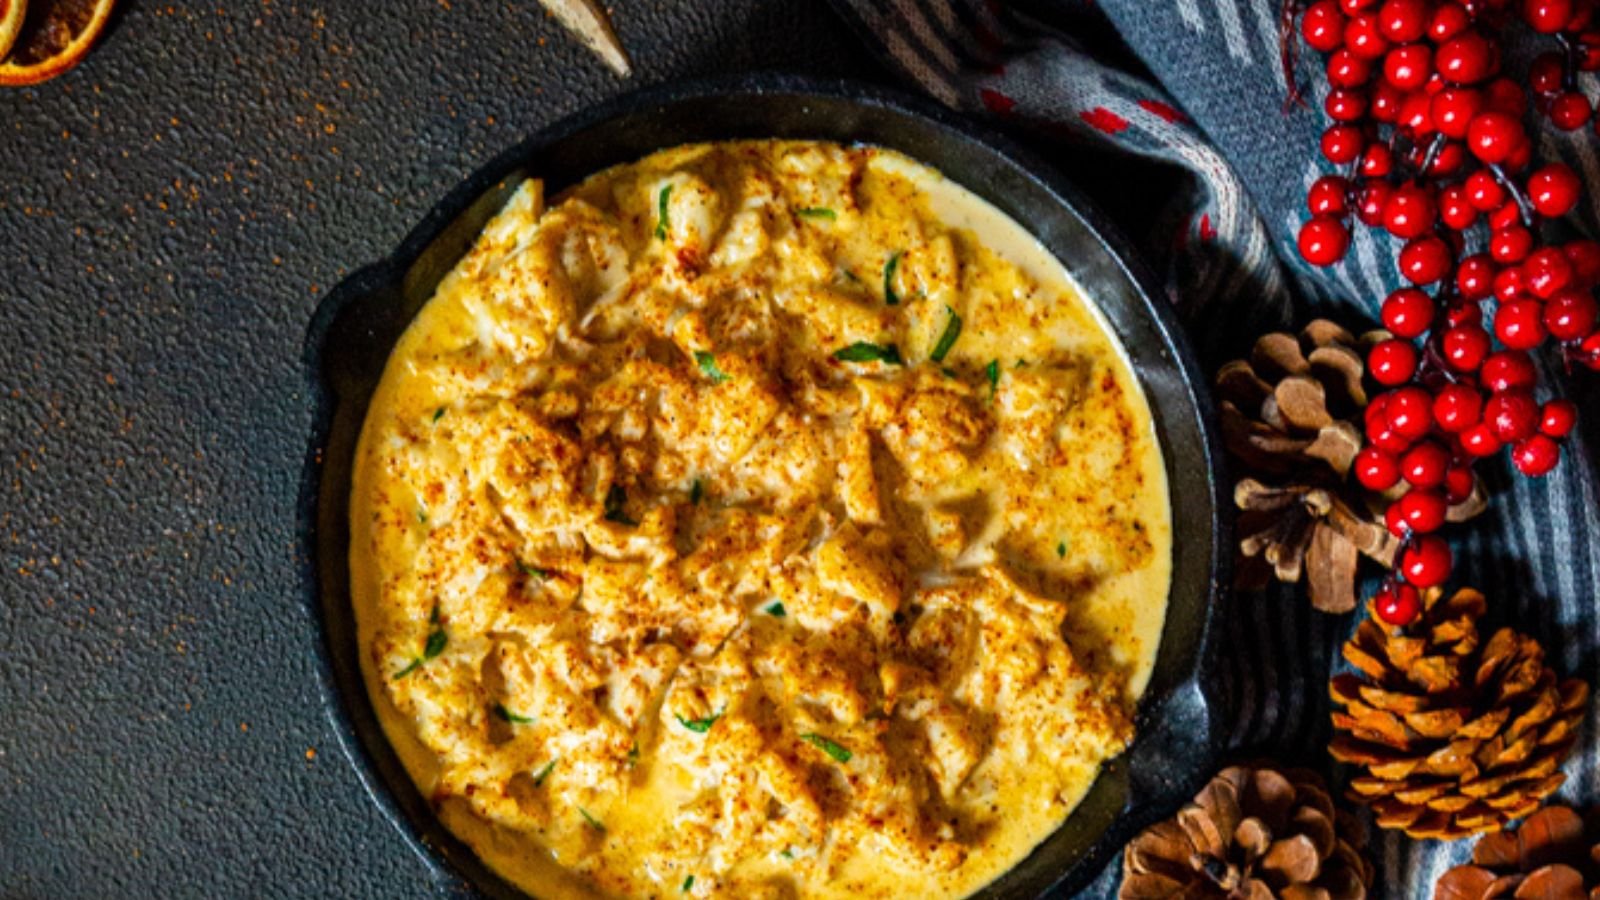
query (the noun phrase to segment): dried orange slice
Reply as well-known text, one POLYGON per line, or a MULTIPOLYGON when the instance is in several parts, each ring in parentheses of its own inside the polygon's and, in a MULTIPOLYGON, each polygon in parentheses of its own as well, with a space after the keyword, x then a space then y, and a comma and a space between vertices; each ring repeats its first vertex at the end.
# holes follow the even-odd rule
MULTIPOLYGON (((18 34, 9 56, 0 65, 0 85, 15 86, 35 84, 60 75, 78 64, 104 29, 110 18, 115 0, 30 0, 18 34)), ((22 0, 0 0, 0 7, 18 3, 22 0)))
POLYGON ((15 41, 21 28, 26 9, 26 0, 0 0, 0 60, 3 60, 15 41))

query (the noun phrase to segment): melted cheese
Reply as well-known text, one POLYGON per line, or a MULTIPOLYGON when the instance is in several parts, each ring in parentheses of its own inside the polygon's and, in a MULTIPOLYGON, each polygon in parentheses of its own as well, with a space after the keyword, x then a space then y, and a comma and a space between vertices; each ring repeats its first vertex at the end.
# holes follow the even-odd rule
POLYGON ((525 183, 419 314, 391 355, 361 435, 351 509, 353 589, 367 684, 391 741, 448 826, 509 880, 542 897, 960 897, 1009 869, 1057 827, 1132 733, 1131 712, 1149 674, 1163 620, 1170 572, 1170 513, 1161 457, 1143 395, 1105 325, 1059 264, 1013 222, 933 171, 889 151, 812 143, 751 142, 682 147, 595 175, 546 207, 539 183, 525 183))

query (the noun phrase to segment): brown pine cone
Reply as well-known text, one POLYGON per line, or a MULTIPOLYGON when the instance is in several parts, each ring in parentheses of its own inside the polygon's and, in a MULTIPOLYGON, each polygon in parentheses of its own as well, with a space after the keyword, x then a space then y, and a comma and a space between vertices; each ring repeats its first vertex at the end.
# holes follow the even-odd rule
POLYGON ((1495 900, 1499 898, 1548 898, 1558 900, 1600 900, 1600 807, 1583 817, 1565 806, 1550 806, 1535 812, 1515 830, 1485 836, 1474 847, 1472 864, 1459 865, 1445 872, 1435 885, 1434 900, 1495 900))
POLYGON ((1362 900, 1371 884, 1373 869, 1361 854, 1365 834, 1354 819, 1335 810, 1322 779, 1309 771, 1234 767, 1223 770, 1180 813, 1141 832, 1125 850, 1119 900, 1159 900, 1163 898, 1249 900, 1311 900, 1362 900))
POLYGON ((1499 831, 1507 822, 1530 814, 1565 779, 1558 768, 1574 746, 1586 707, 1589 686, 1577 679, 1560 680, 1546 664, 1539 642, 1505 627, 1481 644, 1477 624, 1486 607, 1484 596, 1468 588, 1446 599, 1438 589, 1424 594, 1425 611, 1409 629, 1390 631, 1370 614, 1343 648, 1344 656, 1359 672, 1336 675, 1329 684, 1333 702, 1345 709, 1332 715, 1337 733, 1328 750, 1334 758, 1366 769, 1350 781, 1350 797, 1371 805, 1380 827, 1403 830, 1412 837, 1455 839, 1473 833, 1499 831))
POLYGON ((1399 545, 1349 482, 1350 469, 1363 440, 1355 420, 1368 401, 1362 382, 1365 364, 1354 339, 1347 330, 1323 319, 1308 324, 1299 338, 1285 333, 1270 333, 1257 340, 1250 358, 1226 363, 1217 376, 1224 444, 1244 476, 1235 487, 1235 503, 1242 511, 1238 524, 1240 558, 1236 570, 1236 585, 1249 590, 1264 587, 1270 577, 1292 584, 1306 574, 1313 606, 1326 612, 1343 613, 1356 607, 1355 580, 1360 553, 1392 569, 1399 545))

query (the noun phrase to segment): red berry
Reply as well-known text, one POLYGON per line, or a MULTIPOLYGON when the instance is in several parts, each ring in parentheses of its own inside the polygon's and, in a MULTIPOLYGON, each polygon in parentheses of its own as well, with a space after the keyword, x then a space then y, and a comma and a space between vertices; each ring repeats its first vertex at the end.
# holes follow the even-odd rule
POLYGON ((1338 49, 1343 43, 1343 35, 1346 19, 1335 0, 1319 0, 1305 10, 1301 20, 1301 32, 1306 44, 1320 52, 1327 53, 1338 49))
MULTIPOLYGON (((1456 269, 1456 287, 1464 299, 1471 301, 1481 300, 1491 295, 1493 291, 1493 279, 1496 273, 1496 268, 1491 258, 1486 254, 1479 253, 1463 259, 1456 269)), ((1394 331, 1391 326, 1389 330, 1394 331)))
POLYGON ((1538 95, 1553 96, 1561 91, 1564 77, 1564 66, 1562 54, 1555 52, 1547 52, 1539 55, 1530 64, 1527 78, 1529 89, 1538 95))
POLYGON ((1356 88, 1366 83, 1371 78, 1372 68, 1371 62, 1342 47, 1331 53, 1327 61, 1325 70, 1330 86, 1340 88, 1356 88))
POLYGON ((1490 171, 1480 169, 1468 176, 1464 183, 1469 202, 1481 212, 1489 212, 1499 208, 1505 201, 1506 197, 1504 189, 1490 171))
POLYGON ((1579 346, 1577 358, 1581 363, 1592 370, 1600 370, 1600 332, 1597 332, 1583 339, 1579 346))
POLYGON ((1384 208, 1384 226, 1394 235, 1406 239, 1419 237, 1431 231, 1437 219, 1437 211, 1432 192, 1426 188, 1413 183, 1405 183, 1393 189, 1384 208))
POLYGON ((1541 411, 1540 432, 1549 437, 1559 439, 1568 436, 1573 430, 1577 422, 1578 409, 1572 401, 1564 399, 1556 399, 1545 403, 1541 411))
POLYGON ((1346 213, 1348 206, 1349 182, 1343 177, 1336 175, 1326 175, 1316 180, 1309 189, 1307 200, 1309 210, 1313 215, 1342 216, 1346 213))
POLYGON ((1445 309, 1445 320, 1448 326, 1452 327, 1481 325, 1483 318, 1482 310, 1477 303, 1452 302, 1445 309))
POLYGON ((1368 179, 1378 179, 1386 177, 1390 174, 1393 166, 1393 153, 1386 144, 1374 143, 1366 147, 1361 157, 1358 171, 1361 176, 1368 179))
POLYGON ((1553 34, 1564 30, 1573 13, 1573 0, 1524 0, 1522 13, 1523 17, 1534 30, 1547 34, 1553 34))
POLYGON ((1350 238, 1349 230, 1339 219, 1328 216, 1315 216, 1302 226, 1298 239, 1298 247, 1303 258, 1312 265, 1329 266, 1343 258, 1348 249, 1350 238))
POLYGON ((1361 14, 1349 18, 1344 31, 1344 45, 1353 53, 1365 59, 1374 60, 1383 57, 1391 45, 1380 29, 1377 16, 1372 14, 1361 14))
POLYGON ((1518 145, 1527 142, 1526 133, 1520 120, 1510 115, 1499 112, 1483 112, 1473 118, 1468 128, 1468 146, 1476 157, 1485 163, 1494 164, 1507 162, 1518 145))
POLYGON ((1457 231, 1464 231, 1471 227, 1477 220, 1479 213, 1468 200, 1465 188, 1459 185, 1452 185, 1440 190, 1438 208, 1440 220, 1448 227, 1457 231))
POLYGON ((1559 341, 1567 342, 1580 340, 1593 332, 1600 317, 1600 310, 1591 294, 1585 291, 1567 290, 1556 294, 1542 309, 1542 322, 1549 333, 1559 341))
POLYGON ((1427 37, 1436 44, 1443 43, 1465 30, 1471 23, 1471 15, 1457 3, 1441 3, 1436 5, 1427 28, 1427 37))
POLYGON ((1417 145, 1414 151, 1414 163, 1420 163, 1420 154, 1424 151, 1422 139, 1433 131, 1431 112, 1431 96, 1423 90, 1414 90, 1405 94, 1395 123, 1397 127, 1410 131, 1413 139, 1417 145))
POLYGON ((1410 381, 1416 372, 1419 359, 1416 347, 1408 341, 1397 339, 1389 339, 1380 342, 1373 347, 1369 354, 1368 369, 1374 379, 1383 386, 1395 387, 1410 381))
POLYGON ((1552 124, 1563 131, 1574 131, 1586 124, 1593 113, 1593 109, 1587 97, 1580 93, 1572 91, 1559 93, 1549 103, 1547 114, 1552 124))
POLYGON ((1397 336, 1408 339, 1416 339, 1428 331, 1435 313, 1434 301, 1424 292, 1415 288, 1402 288, 1391 293, 1384 301, 1381 312, 1384 327, 1397 336))
POLYGON ((1516 443, 1512 449, 1512 461, 1519 471, 1528 477, 1541 477, 1553 470, 1560 460, 1560 446, 1554 439, 1542 434, 1535 434, 1516 443))
MULTIPOLYGON (((1389 508, 1398 511, 1398 517, 1412 533, 1425 534, 1437 531, 1445 524, 1448 506, 1443 494, 1433 491, 1411 490, 1389 508)), ((1401 538, 1405 534, 1397 533, 1401 538)))
POLYGON ((1573 265, 1575 282, 1580 286, 1586 288, 1592 286, 1600 277, 1600 243, 1590 240, 1575 240, 1564 245, 1563 251, 1573 265))
POLYGON ((1445 277, 1450 270, 1451 254, 1449 246, 1437 235, 1426 235, 1407 242, 1399 254, 1399 267, 1402 274, 1411 282, 1418 285, 1431 284, 1445 277))
POLYGON ((1409 43, 1421 39, 1427 31, 1433 5, 1425 0, 1387 0, 1380 8, 1377 18, 1384 37, 1395 43, 1409 43))
POLYGON ((1438 148, 1426 170, 1426 174, 1438 177, 1452 176, 1461 170, 1467 161, 1467 155, 1463 144, 1453 141, 1444 144, 1438 148))
POLYGON ((1440 444, 1430 441, 1424 441, 1415 445, 1402 456, 1400 462, 1402 477, 1414 488, 1429 489, 1442 485, 1451 461, 1449 453, 1440 444))
POLYGON ((1527 183, 1527 193, 1533 207, 1540 215, 1551 218, 1563 216, 1572 210, 1578 202, 1582 186, 1578 177, 1570 167, 1558 162, 1543 167, 1530 176, 1527 183))
POLYGON ((1484 421, 1460 433, 1459 439, 1464 450, 1470 455, 1481 458, 1494 455, 1502 449, 1503 443, 1495 435, 1491 426, 1484 421))
POLYGON ((1435 535, 1424 535, 1402 551, 1400 563, 1401 572, 1409 583, 1418 588, 1425 589, 1439 586, 1447 580, 1453 567, 1453 556, 1449 547, 1443 539, 1435 535))
POLYGON ((1375 615, 1384 623, 1396 628, 1408 626, 1418 618, 1422 610, 1420 595, 1416 588, 1401 582, 1396 582, 1382 586, 1373 597, 1372 602, 1375 615))
POLYGON ((1500 270, 1495 275, 1492 284, 1492 293, 1499 302, 1510 302, 1523 295, 1523 288, 1522 275, 1520 267, 1513 265, 1500 270))
POLYGON ((1485 108, 1489 111, 1499 112, 1521 120, 1527 110, 1527 96, 1522 86, 1517 82, 1507 77, 1501 77, 1493 80, 1484 86, 1485 108))
POLYGON ((1377 181, 1365 185, 1358 194, 1357 219, 1369 227, 1376 227, 1383 223, 1383 212, 1392 193, 1392 188, 1387 182, 1377 181))
POLYGON ((1386 424, 1400 437, 1414 441, 1426 436, 1432 427, 1432 399, 1425 389, 1415 386, 1406 386, 1389 393, 1385 413, 1386 424))
POLYGON ((1479 373, 1480 383, 1492 393, 1501 393, 1518 388, 1532 388, 1537 381, 1537 372, 1529 355, 1523 351, 1506 350, 1492 353, 1484 362, 1479 373))
POLYGON ((1384 56, 1384 76, 1388 82, 1403 90, 1415 90, 1423 87, 1432 73, 1433 54, 1428 44, 1422 43, 1414 43, 1392 49, 1384 56))
POLYGON ((1376 492, 1386 491, 1400 481, 1399 463, 1395 456, 1374 446, 1369 445, 1364 447, 1358 452, 1354 464, 1355 473, 1358 481, 1368 490, 1376 492))
POLYGON ((1488 333, 1478 326, 1461 325, 1452 327, 1445 332, 1442 339, 1442 349, 1447 364, 1455 371, 1465 373, 1476 371, 1480 367, 1490 351, 1491 343, 1488 333))
POLYGON ((1522 209, 1515 200, 1507 200, 1502 206, 1491 212, 1488 217, 1488 224, 1491 232, 1522 225, 1522 209))
POLYGON ((1495 334, 1506 347, 1517 350, 1530 350, 1538 347, 1544 340, 1547 334, 1543 321, 1543 306, 1535 300, 1518 300, 1500 305, 1496 311, 1494 319, 1495 334))
POLYGON ((1374 120, 1382 123, 1391 124, 1397 121, 1405 94, 1386 82, 1380 81, 1372 86, 1368 112, 1374 120))
POLYGON ((1519 224, 1513 224, 1499 229, 1490 238, 1490 254, 1498 263, 1505 264, 1520 262, 1532 249, 1534 241, 1532 234, 1527 228, 1519 224))
POLYGON ((1521 266, 1523 283, 1528 291, 1540 299, 1548 299, 1569 285, 1573 276, 1571 263, 1560 249, 1555 247, 1543 247, 1531 252, 1521 266))
POLYGON ((1433 413, 1440 429, 1449 433, 1458 434, 1480 422, 1483 403, 1482 396, 1478 391, 1466 384, 1452 383, 1441 387, 1433 402, 1433 413))
POLYGON ((1448 137, 1459 140, 1467 137, 1470 122, 1483 108, 1483 97, 1475 88, 1451 87, 1442 90, 1431 99, 1430 106, 1431 118, 1436 129, 1448 137))
POLYGON ((1454 505, 1466 500, 1472 493, 1475 487, 1476 479, 1469 464, 1462 464, 1451 467, 1446 475, 1445 486, 1445 494, 1447 503, 1454 505))
POLYGON ((1321 138, 1320 147, 1325 158, 1338 166, 1354 161, 1362 152, 1365 146, 1365 138, 1360 129, 1349 125, 1334 125, 1325 130, 1321 138))
POLYGON ((1324 102, 1324 109, 1329 118, 1339 122, 1348 123, 1359 121, 1366 113, 1368 108, 1368 97, 1364 91, 1352 89, 1334 89, 1329 92, 1324 102))
POLYGON ((1495 437, 1502 442, 1509 443, 1523 439, 1535 433, 1539 422, 1540 408, 1526 389, 1515 389, 1492 396, 1486 404, 1484 411, 1484 421, 1492 430, 1495 437))
POLYGON ((1466 30, 1447 40, 1438 50, 1435 56, 1435 66, 1440 74, 1448 81, 1457 84, 1473 84, 1489 78, 1494 73, 1497 51, 1492 42, 1474 30, 1466 30))

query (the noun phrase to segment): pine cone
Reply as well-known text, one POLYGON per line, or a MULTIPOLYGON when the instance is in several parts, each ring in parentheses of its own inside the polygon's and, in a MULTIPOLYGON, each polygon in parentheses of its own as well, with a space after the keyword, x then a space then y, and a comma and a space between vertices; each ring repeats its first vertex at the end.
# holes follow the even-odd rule
MULTIPOLYGON (((1360 554, 1392 569, 1400 546, 1375 512, 1383 497, 1370 502, 1348 476, 1364 438, 1356 422, 1368 399, 1363 385, 1364 361, 1357 340, 1344 328, 1323 319, 1311 322, 1298 337, 1284 333, 1270 333, 1257 340, 1250 359, 1226 363, 1217 376, 1224 444, 1246 476, 1235 487, 1235 504, 1243 511, 1238 522, 1240 556, 1235 584, 1242 589, 1260 589, 1273 577, 1290 584, 1306 577, 1313 606, 1325 612, 1344 613, 1356 608, 1355 582, 1360 554)), ((1483 491, 1479 490, 1448 512, 1450 521, 1464 521, 1484 509, 1483 491)), ((1385 332, 1375 332, 1362 339, 1370 343, 1390 336, 1385 332)))
POLYGON ((1238 586, 1248 589, 1264 587, 1270 576, 1289 584, 1307 577, 1313 606, 1326 612, 1345 613, 1356 607, 1355 578, 1360 552, 1391 568, 1398 550, 1397 542, 1350 491, 1347 475, 1362 444, 1361 431, 1353 421, 1368 400, 1362 384, 1364 365, 1351 333, 1330 322, 1317 319, 1297 337, 1284 333, 1270 333, 1257 340, 1250 359, 1226 363, 1217 375, 1224 445, 1247 476, 1235 486, 1235 504, 1240 508, 1238 586))
POLYGON ((1555 900, 1597 900, 1600 896, 1600 808, 1591 811, 1586 818, 1565 806, 1550 806, 1533 813, 1515 832, 1502 832, 1481 838, 1474 848, 1472 864, 1457 866, 1447 871, 1435 885, 1434 900, 1494 900, 1498 898, 1551 898, 1555 900))
POLYGON ((1332 700, 1345 711, 1332 714, 1337 733, 1328 750, 1335 759, 1364 767, 1365 773, 1350 780, 1351 797, 1372 806, 1380 827, 1403 830, 1412 837, 1455 839, 1472 833, 1499 831, 1507 822, 1530 814, 1564 779, 1558 768, 1573 747, 1586 707, 1589 686, 1577 679, 1562 681, 1546 666, 1539 642, 1505 627, 1480 644, 1477 622, 1487 608, 1483 594, 1463 589, 1447 600, 1435 589, 1424 594, 1425 612, 1405 631, 1389 631, 1370 614, 1343 648, 1344 656, 1359 672, 1336 675, 1329 684, 1332 700))
POLYGON ((1360 852, 1365 836, 1354 819, 1335 810, 1322 779, 1309 771, 1232 767, 1219 772, 1201 792, 1172 819, 1158 823, 1137 836, 1125 850, 1119 900, 1157 900, 1161 898, 1251 900, 1322 898, 1326 900, 1363 900, 1374 872, 1360 852))

